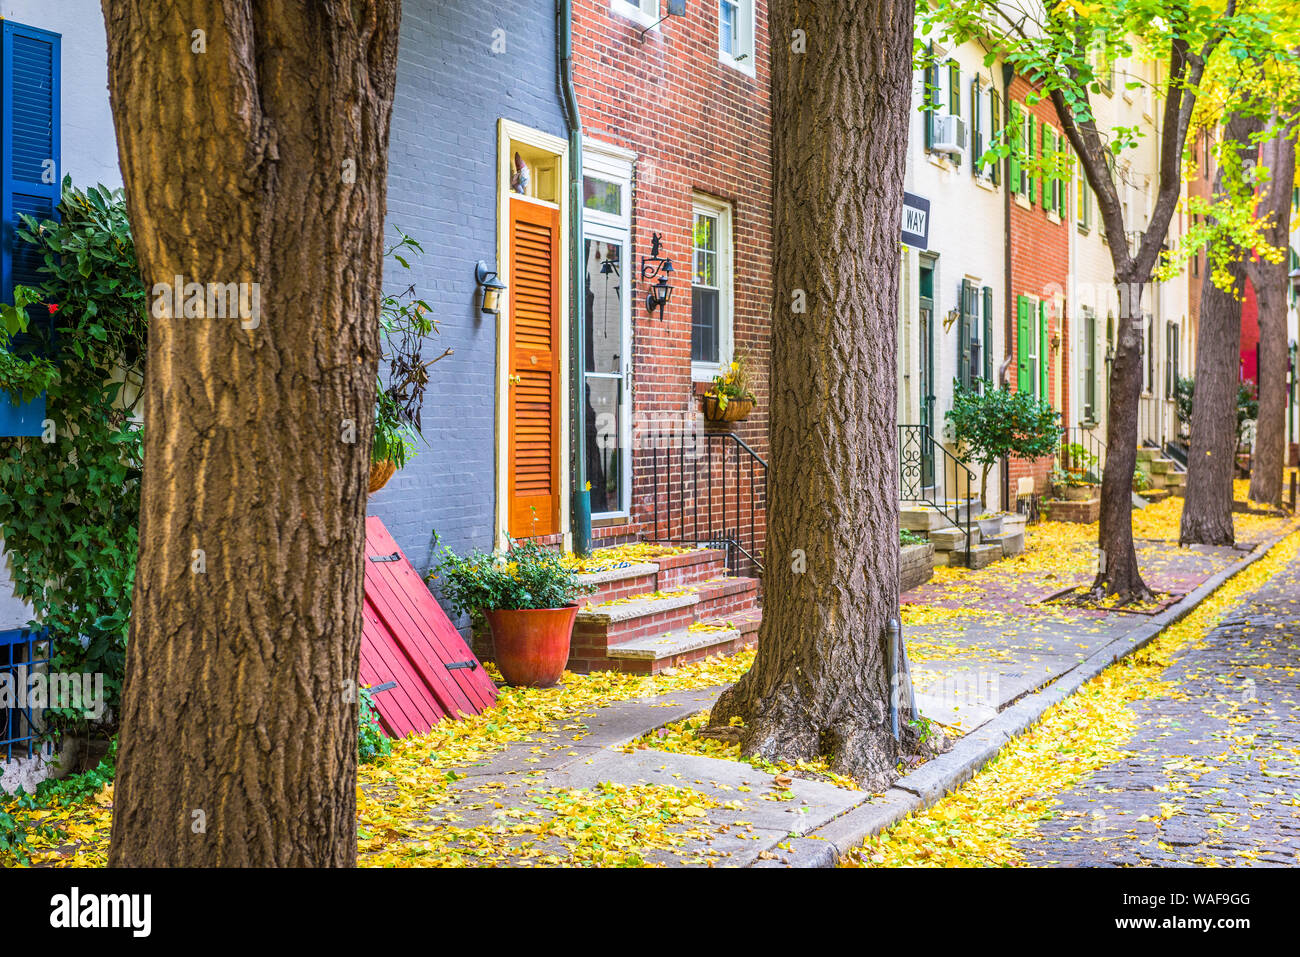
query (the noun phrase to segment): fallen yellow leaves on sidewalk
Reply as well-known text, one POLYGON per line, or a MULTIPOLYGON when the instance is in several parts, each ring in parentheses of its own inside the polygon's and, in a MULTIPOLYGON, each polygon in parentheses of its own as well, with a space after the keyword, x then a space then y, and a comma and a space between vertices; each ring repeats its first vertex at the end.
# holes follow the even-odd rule
POLYGON ((1294 532, 1262 558, 1237 575, 1182 620, 1168 628, 1150 644, 1102 672, 1067 699, 1049 710, 1035 726, 1009 744, 965 786, 923 811, 909 816, 892 828, 865 841, 845 858, 841 866, 1022 866, 1027 862, 1015 843, 1036 837, 1036 827, 1060 802, 1055 796, 1105 765, 1126 757, 1124 747, 1136 726, 1136 715, 1128 704, 1143 698, 1180 694, 1176 686, 1161 677, 1174 655, 1192 642, 1199 641, 1242 596, 1258 588, 1300 552, 1300 532, 1294 532))

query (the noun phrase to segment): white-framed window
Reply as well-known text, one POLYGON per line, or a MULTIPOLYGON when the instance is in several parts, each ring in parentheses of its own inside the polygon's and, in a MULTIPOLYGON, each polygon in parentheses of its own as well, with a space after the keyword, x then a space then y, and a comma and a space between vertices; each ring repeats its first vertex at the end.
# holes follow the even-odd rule
POLYGON ((620 14, 648 27, 660 21, 659 0, 611 0, 611 11, 620 14))
POLYGON ((719 61, 734 67, 751 76, 755 74, 755 0, 718 0, 719 30, 719 61))
POLYGON ((733 355, 732 226, 730 205, 701 195, 695 195, 693 206, 691 297, 691 341, 692 377, 696 380, 711 380, 722 364, 731 362, 733 355))

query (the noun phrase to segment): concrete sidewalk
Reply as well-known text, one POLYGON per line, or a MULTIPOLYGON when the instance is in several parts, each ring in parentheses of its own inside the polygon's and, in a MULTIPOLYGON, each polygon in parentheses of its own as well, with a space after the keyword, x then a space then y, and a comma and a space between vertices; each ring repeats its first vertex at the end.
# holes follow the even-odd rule
MULTIPOLYGON (((526 808, 530 820, 546 819, 546 794, 553 789, 589 788, 603 781, 621 785, 667 785, 694 789, 711 799, 704 819, 691 822, 688 846, 646 852, 646 862, 674 866, 831 866, 848 848, 965 782, 1011 738, 1113 661, 1142 645, 1213 592, 1222 582, 1265 553, 1277 536, 1251 549, 1173 549, 1155 545, 1144 566, 1149 585, 1181 596, 1154 614, 1119 611, 1087 611, 1040 604, 1041 599, 1076 582, 1064 579, 1015 587, 1014 576, 978 573, 965 584, 961 603, 951 601, 953 589, 931 584, 904 595, 905 601, 933 608, 976 607, 974 618, 961 613, 907 629, 921 713, 962 733, 950 750, 900 778, 886 793, 877 795, 838 787, 823 781, 780 777, 742 762, 626 746, 649 732, 710 708, 721 687, 616 703, 588 718, 554 726, 531 742, 517 742, 483 762, 459 771, 446 802, 428 807, 430 827, 445 819, 465 828, 500 822, 504 809, 526 808)), ((551 838, 539 844, 543 852, 564 855, 563 845, 551 838)))

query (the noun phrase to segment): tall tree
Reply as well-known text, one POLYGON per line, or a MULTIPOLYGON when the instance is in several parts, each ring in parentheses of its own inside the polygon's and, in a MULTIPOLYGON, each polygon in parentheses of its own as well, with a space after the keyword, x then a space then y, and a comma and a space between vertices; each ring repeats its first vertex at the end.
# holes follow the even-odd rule
MULTIPOLYGON (((1134 599, 1149 594, 1138 568, 1131 523, 1131 479, 1136 463, 1138 412, 1142 383, 1142 300, 1155 274, 1181 192, 1183 160, 1188 131, 1209 60, 1224 52, 1235 57, 1274 47, 1266 12, 1238 10, 1237 0, 1218 5, 1193 4, 1187 0, 1110 0, 1106 4, 1075 2, 1009 2, 1005 0, 919 0, 926 25, 955 42, 979 40, 987 44, 989 64, 999 57, 1036 83, 1054 105, 1068 144, 1096 197, 1111 256, 1119 303, 1117 334, 1107 410, 1107 457, 1102 483, 1099 538, 1102 560, 1092 591, 1134 599), (1115 161, 1119 154, 1138 143, 1132 129, 1101 129, 1091 103, 1116 60, 1141 54, 1157 62, 1160 76, 1151 94, 1159 105, 1161 133, 1157 190, 1149 219, 1140 233, 1125 219, 1115 161)), ((1051 174, 1055 162, 1021 157, 1021 162, 1051 174)), ((993 144, 992 152, 1005 157, 1010 151, 1009 133, 1004 132, 1003 142, 993 144)))
MULTIPOLYGON (((1204 270, 1197 338, 1195 389, 1190 430, 1188 472, 1180 528, 1181 544, 1233 544, 1235 537, 1232 513, 1234 463, 1238 434, 1237 419, 1240 331, 1245 270, 1245 249, 1225 235, 1210 254, 1215 267, 1204 270)), ((1226 216, 1231 208, 1248 202, 1252 192, 1246 167, 1256 152, 1255 138, 1263 125, 1259 116, 1234 113, 1226 124, 1214 189, 1215 206, 1226 216)), ((1213 230, 1218 224, 1212 221, 1206 227, 1213 230)))
POLYGON ((107 29, 110 93, 134 239, 154 310, 149 332, 140 551, 129 640, 110 862, 115 865, 352 865, 355 860, 356 685, 362 620, 364 516, 377 361, 389 125, 395 81, 400 0, 290 2, 286 0, 101 0, 107 29))
MULTIPOLYGON (((1259 408, 1248 498, 1264 505, 1281 506, 1286 444, 1286 411, 1288 399, 1288 374, 1287 301, 1289 256, 1253 256, 1246 260, 1246 275, 1255 291, 1258 315, 1259 345, 1257 381, 1259 408)), ((1262 188, 1258 213, 1263 221, 1263 239, 1275 249, 1288 250, 1290 243, 1292 196, 1296 157, 1294 117, 1273 117, 1270 133, 1260 146, 1259 166, 1268 170, 1267 184, 1262 188)))
POLYGON ((888 622, 898 615, 898 468, 896 427, 895 352, 896 330, 900 265, 899 238, 910 94, 914 0, 773 0, 768 11, 773 54, 774 278, 771 384, 771 467, 764 611, 755 666, 714 706, 714 723, 742 716, 744 753, 792 761, 827 755, 836 769, 866 782, 883 784, 891 777, 898 753, 889 716, 888 622))

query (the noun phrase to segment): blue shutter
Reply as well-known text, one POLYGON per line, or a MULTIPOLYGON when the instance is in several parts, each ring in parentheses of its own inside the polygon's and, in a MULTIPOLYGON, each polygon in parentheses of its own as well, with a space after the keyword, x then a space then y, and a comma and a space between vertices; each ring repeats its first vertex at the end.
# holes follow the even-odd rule
MULTIPOLYGON (((16 232, 22 213, 41 219, 53 219, 60 194, 61 165, 60 150, 60 35, 5 20, 0 48, 0 300, 12 302, 14 285, 40 286, 40 258, 29 245, 19 242, 16 232)), ((29 404, 17 405, 7 396, 0 396, 0 435, 40 435, 45 412, 44 394, 29 404)))
POLYGON ((0 299, 11 302, 14 284, 39 285, 41 280, 36 270, 41 262, 18 242, 15 231, 22 213, 41 219, 52 219, 60 196, 60 104, 59 75, 60 40, 58 35, 5 20, 0 67, 3 142, 0 151, 0 228, 0 299))

